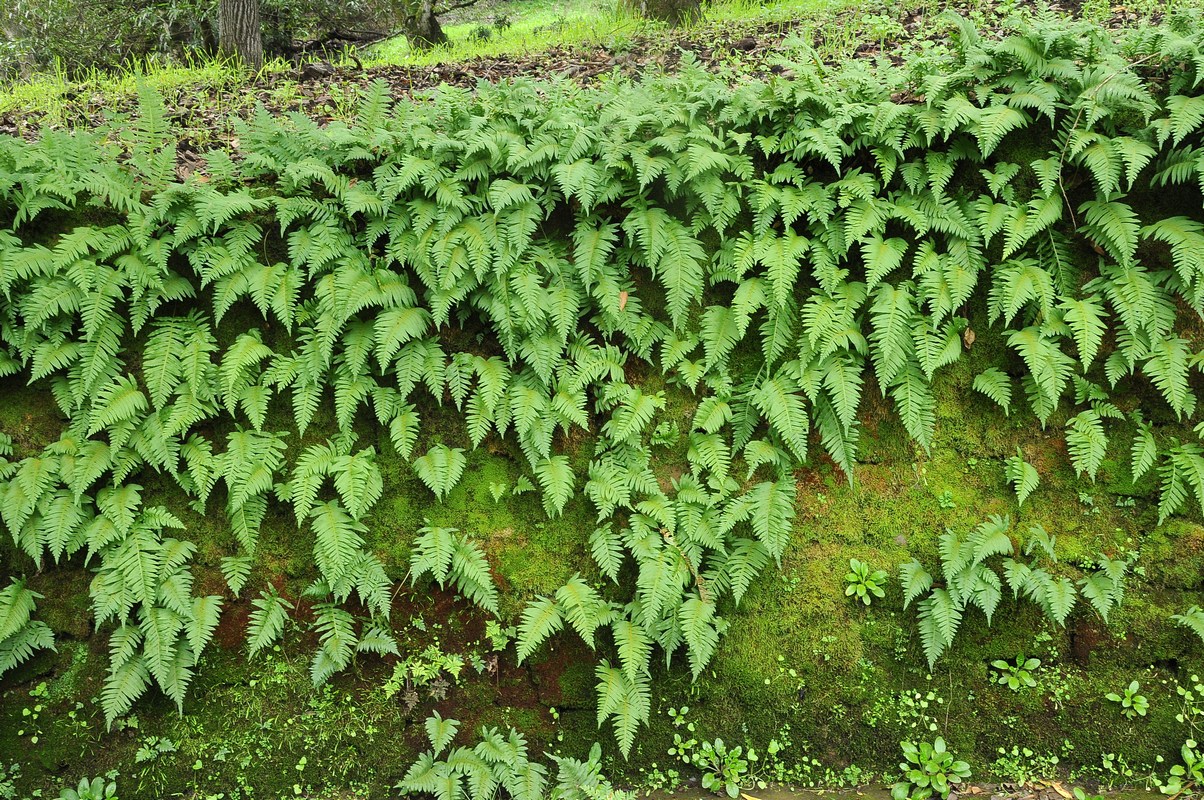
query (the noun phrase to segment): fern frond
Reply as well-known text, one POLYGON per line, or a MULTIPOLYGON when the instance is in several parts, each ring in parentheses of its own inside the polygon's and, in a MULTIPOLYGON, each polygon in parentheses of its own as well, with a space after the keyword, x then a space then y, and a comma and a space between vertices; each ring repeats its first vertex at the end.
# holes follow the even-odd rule
POLYGON ((546 597, 541 597, 526 606, 522 614, 518 628, 517 655, 519 664, 529 658, 540 645, 563 627, 563 618, 554 599, 546 597))
POLYGON ((1086 473, 1093 482, 1097 472, 1107 453, 1108 438, 1105 434, 1102 421, 1098 412, 1089 409, 1080 413, 1067 422, 1066 440, 1073 465, 1078 475, 1086 473))
POLYGON ((945 589, 935 589, 930 596, 918 603, 918 616, 921 641, 930 668, 951 645, 961 624, 962 611, 945 589))
POLYGON ((1036 490, 1041 481, 1041 476, 1036 467, 1026 461, 1025 456, 1017 446, 1016 453, 1004 461, 1004 476, 1016 493, 1016 505, 1025 505, 1025 500, 1036 490))
POLYGON ((535 465, 534 471, 542 492, 541 498, 544 509, 548 517, 560 516, 567 502, 572 496, 575 477, 567 456, 559 455, 544 460, 535 465))
POLYGON ((1173 615, 1171 618, 1177 625, 1187 628, 1193 632, 1204 642, 1204 610, 1199 606, 1193 606, 1182 614, 1173 615))
POLYGON ((464 471, 467 462, 462 448, 450 448, 442 444, 437 444, 430 448, 427 453, 413 462, 414 470, 423 483, 441 500, 457 485, 464 471))
POLYGON ((983 394, 1002 408, 1006 415, 1010 415, 1010 408, 1012 397, 1012 383, 1010 377, 996 367, 990 367, 975 377, 972 386, 974 390, 983 394))
POLYGON ((252 657, 275 643, 282 636, 288 617, 287 612, 294 607, 291 603, 274 592, 265 592, 251 602, 255 608, 249 615, 248 636, 248 652, 252 657))

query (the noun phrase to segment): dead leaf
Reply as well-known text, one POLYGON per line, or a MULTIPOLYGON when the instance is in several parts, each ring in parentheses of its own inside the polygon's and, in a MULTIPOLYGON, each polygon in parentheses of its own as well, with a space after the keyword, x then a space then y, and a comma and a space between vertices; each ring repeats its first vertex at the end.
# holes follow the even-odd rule
POLYGON ((970 349, 976 340, 976 333, 972 328, 968 327, 963 331, 963 343, 966 349, 970 349))
POLYGON ((627 291, 624 290, 619 292, 619 310, 622 311, 624 310, 628 300, 629 294, 627 291))

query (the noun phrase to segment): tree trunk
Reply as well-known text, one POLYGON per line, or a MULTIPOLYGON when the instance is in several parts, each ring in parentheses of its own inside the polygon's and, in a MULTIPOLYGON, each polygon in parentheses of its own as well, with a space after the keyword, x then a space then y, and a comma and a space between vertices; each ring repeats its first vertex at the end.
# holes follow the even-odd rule
POLYGON ((261 69, 263 62, 263 50, 259 4, 259 0, 220 0, 219 11, 219 52, 223 55, 238 58, 255 70, 261 69))
POLYGON ((448 40, 437 19, 434 8, 434 0, 414 0, 408 4, 408 9, 404 25, 405 33, 412 46, 423 49, 444 43, 448 40))
POLYGON ((700 16, 701 10, 700 0, 628 0, 629 6, 637 13, 645 17, 663 21, 675 26, 695 20, 700 16))

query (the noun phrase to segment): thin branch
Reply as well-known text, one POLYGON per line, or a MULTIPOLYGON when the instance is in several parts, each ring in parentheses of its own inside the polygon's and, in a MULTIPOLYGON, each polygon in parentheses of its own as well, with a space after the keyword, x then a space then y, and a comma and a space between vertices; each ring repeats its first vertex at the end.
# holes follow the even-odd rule
POLYGON ((443 8, 438 9, 434 12, 436 16, 464 8, 476 5, 481 1, 479 0, 461 0, 463 1, 443 8))

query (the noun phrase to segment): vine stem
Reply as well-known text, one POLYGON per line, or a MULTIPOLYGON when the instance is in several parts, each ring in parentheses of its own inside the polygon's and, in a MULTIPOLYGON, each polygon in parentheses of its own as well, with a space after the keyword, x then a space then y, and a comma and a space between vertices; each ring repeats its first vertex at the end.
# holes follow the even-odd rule
MULTIPOLYGON (((1085 111, 1086 106, 1080 107, 1072 124, 1067 132, 1066 140, 1063 145, 1059 154, 1058 167, 1058 186, 1075 228, 1079 227, 1063 181, 1063 170, 1067 151, 1069 147, 1071 135, 1076 131, 1085 111)), ((1119 69, 1106 76, 1089 94, 1089 100, 1093 102, 1100 91, 1109 83, 1122 73, 1119 69)), ((1127 66, 1131 68, 1138 66, 1152 59, 1155 54, 1148 55, 1131 62, 1127 66)))

